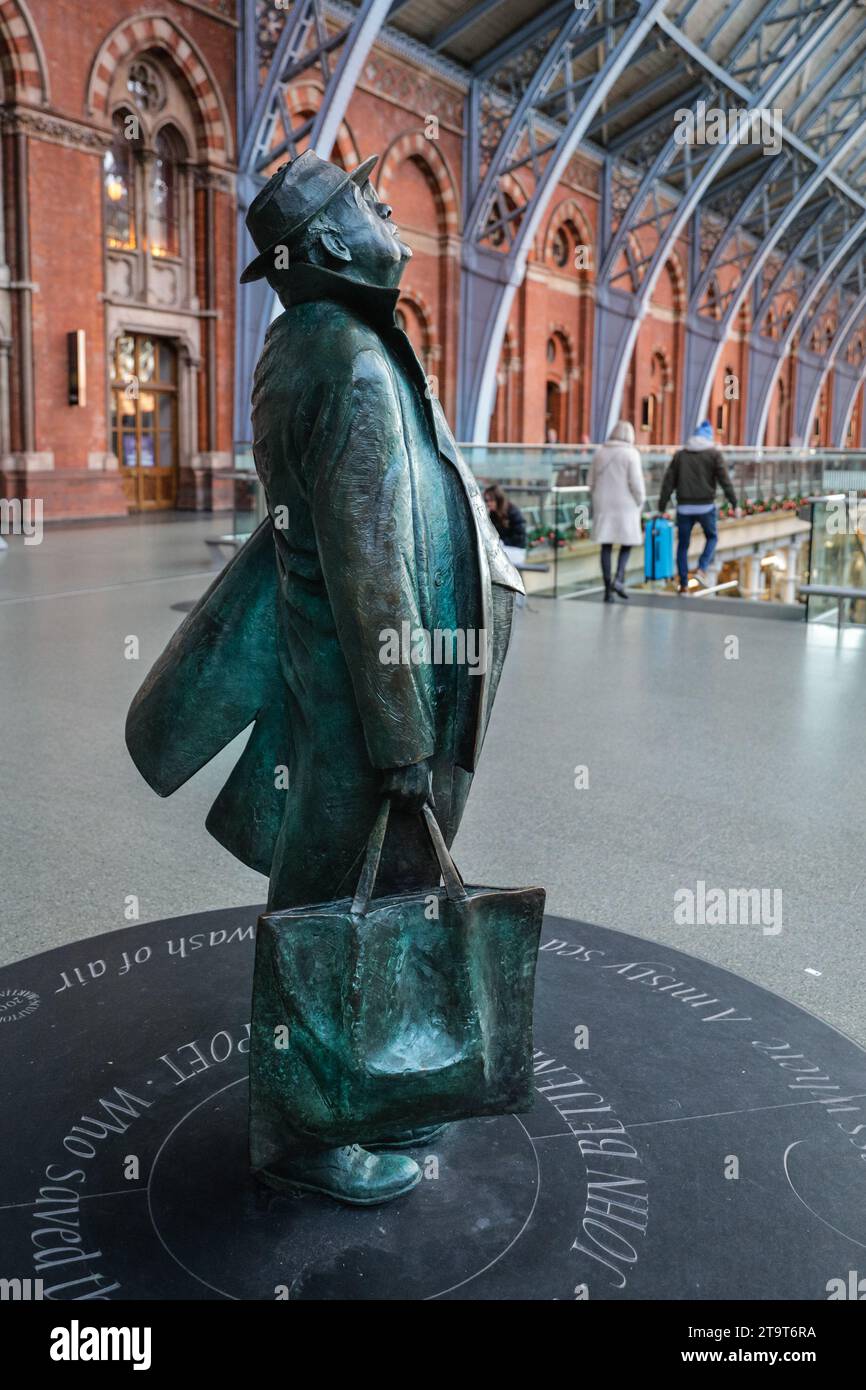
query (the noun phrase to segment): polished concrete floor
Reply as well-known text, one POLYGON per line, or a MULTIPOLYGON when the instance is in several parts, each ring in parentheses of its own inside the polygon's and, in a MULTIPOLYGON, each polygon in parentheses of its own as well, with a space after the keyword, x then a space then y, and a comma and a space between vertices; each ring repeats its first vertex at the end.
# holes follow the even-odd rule
MULTIPOLYGON (((663 963, 665 943, 718 963, 798 1002, 866 1043, 864 797, 866 793, 866 652, 859 636, 785 622, 753 622, 685 600, 661 607, 538 600, 518 614, 516 638, 455 855, 468 881, 498 884, 545 884, 552 913, 601 923, 649 939, 646 960, 663 963), (701 882, 709 889, 753 888, 781 892, 782 930, 774 935, 757 925, 679 925, 674 895, 701 882)), ((4 741, 2 834, 0 838, 0 963, 122 926, 133 896, 143 921, 264 900, 265 881, 233 860, 204 831, 205 813, 235 760, 230 748, 167 802, 153 795, 124 751, 123 724, 131 697, 188 606, 205 588, 212 572, 205 539, 225 531, 224 519, 174 519, 47 529, 39 547, 13 537, 0 562, 0 704, 4 741), (140 660, 124 656, 129 636, 139 639, 140 660)))

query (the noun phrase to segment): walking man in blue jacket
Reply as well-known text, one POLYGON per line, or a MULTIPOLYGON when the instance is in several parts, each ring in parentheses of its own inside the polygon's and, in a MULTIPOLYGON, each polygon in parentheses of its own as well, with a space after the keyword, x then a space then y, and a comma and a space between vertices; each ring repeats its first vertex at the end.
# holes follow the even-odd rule
POLYGON ((706 540, 696 573, 697 582, 706 589, 710 586, 709 569, 717 544, 717 512, 715 502, 717 488, 721 487, 736 514, 740 514, 735 492, 720 450, 715 447, 712 428, 709 420, 704 420, 682 449, 676 452, 665 473, 659 499, 659 511, 664 513, 674 492, 677 498, 677 562, 680 594, 688 593, 688 552, 693 526, 697 522, 703 530, 706 540))

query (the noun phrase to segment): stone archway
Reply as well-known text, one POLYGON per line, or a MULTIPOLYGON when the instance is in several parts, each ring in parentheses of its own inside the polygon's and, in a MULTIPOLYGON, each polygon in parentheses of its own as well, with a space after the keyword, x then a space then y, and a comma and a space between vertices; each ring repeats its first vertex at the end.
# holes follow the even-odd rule
POLYGON ((204 56, 191 38, 175 21, 157 13, 148 13, 127 18, 116 26, 103 42, 92 64, 88 80, 85 105, 88 114, 107 119, 110 88, 118 65, 135 52, 156 48, 168 54, 189 85, 200 120, 203 151, 209 160, 219 163, 231 162, 234 154, 230 119, 222 95, 204 56))

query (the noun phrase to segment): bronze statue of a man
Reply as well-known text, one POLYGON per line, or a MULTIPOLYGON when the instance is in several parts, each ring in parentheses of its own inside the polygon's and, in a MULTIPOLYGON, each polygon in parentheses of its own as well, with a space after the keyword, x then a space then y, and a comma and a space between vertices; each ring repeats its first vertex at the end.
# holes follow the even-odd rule
MULTIPOLYGON (((266 493, 268 517, 180 628, 134 700, 126 730, 130 751, 144 777, 164 796, 180 785, 249 724, 255 724, 243 754, 208 816, 208 829, 244 862, 270 875, 270 911, 350 896, 384 793, 392 804, 376 892, 393 893, 439 883, 439 866, 418 812, 429 796, 449 846, 460 822, 509 641, 514 594, 523 588, 487 517, 487 509, 395 311, 399 282, 410 255, 369 179, 375 156, 350 174, 308 152, 278 170, 248 210, 247 224, 260 253, 241 277, 244 282, 265 276, 286 310, 271 325, 255 375, 252 417, 256 468, 266 493)), ((273 1183, 322 1191, 347 1202, 377 1202, 407 1191, 419 1179, 418 1165, 402 1150, 430 1135, 403 1131, 370 1153, 358 1145, 282 1158, 268 1154, 267 1172, 273 1183)), ((251 1096, 253 1166, 257 1152, 257 1095, 251 1096)))

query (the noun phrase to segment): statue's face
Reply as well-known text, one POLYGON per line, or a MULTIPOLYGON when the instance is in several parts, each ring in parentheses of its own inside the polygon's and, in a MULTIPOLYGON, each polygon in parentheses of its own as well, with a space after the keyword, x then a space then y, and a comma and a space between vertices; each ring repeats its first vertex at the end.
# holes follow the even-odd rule
POLYGON ((351 256, 351 273, 366 283, 385 288, 396 287, 412 254, 411 249, 399 239, 398 230, 391 220, 391 207, 380 200, 373 185, 367 179, 362 188, 350 181, 339 204, 340 237, 351 256))

